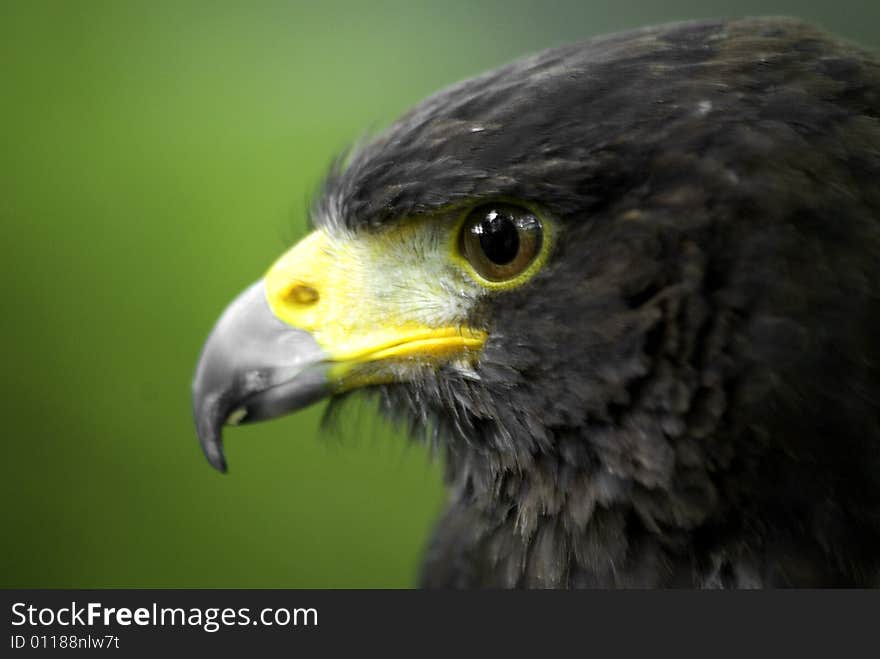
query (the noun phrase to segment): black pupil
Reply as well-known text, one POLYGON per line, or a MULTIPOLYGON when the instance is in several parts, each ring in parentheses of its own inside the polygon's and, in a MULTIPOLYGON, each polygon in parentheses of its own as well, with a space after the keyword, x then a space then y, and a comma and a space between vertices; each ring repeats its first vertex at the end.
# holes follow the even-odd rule
POLYGON ((481 247, 486 257, 494 264, 503 265, 510 263, 516 256, 519 250, 519 237, 517 229, 514 223, 510 218, 495 211, 491 211, 474 228, 479 237, 481 247))

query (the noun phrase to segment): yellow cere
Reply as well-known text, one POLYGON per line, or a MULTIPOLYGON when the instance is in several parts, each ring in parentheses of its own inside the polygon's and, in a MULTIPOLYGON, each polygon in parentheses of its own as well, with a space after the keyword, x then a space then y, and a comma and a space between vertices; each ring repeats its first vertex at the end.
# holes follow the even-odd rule
POLYGON ((282 256, 269 270, 264 281, 268 303, 276 316, 289 325, 309 332, 337 366, 331 374, 341 381, 343 376, 352 375, 341 385, 345 388, 399 379, 400 368, 408 363, 472 361, 488 336, 484 330, 467 327, 464 321, 480 292, 449 259, 446 237, 449 227, 428 222, 402 224, 383 232, 338 235, 322 230, 314 231, 282 256), (390 368, 376 368, 383 363, 390 368))

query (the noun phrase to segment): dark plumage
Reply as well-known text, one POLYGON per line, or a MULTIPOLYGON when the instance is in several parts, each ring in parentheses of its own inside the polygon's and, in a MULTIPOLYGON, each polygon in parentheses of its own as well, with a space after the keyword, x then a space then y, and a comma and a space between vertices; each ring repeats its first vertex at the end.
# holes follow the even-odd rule
POLYGON ((877 585, 880 580, 880 71, 877 60, 798 21, 766 19, 677 24, 616 35, 546 52, 454 86, 419 105, 379 138, 352 154, 346 167, 329 178, 316 215, 366 229, 474 199, 512 198, 537 202, 557 219, 562 231, 549 264, 525 286, 485 299, 471 319, 490 333, 476 367, 479 381, 447 368, 379 389, 383 410, 433 436, 445 452, 450 501, 430 544, 421 581, 426 586, 476 587, 877 585))

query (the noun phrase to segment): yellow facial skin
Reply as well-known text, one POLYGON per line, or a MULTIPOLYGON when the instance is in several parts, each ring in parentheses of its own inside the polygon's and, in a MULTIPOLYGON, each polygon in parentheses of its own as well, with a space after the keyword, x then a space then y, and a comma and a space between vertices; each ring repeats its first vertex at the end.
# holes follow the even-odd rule
POLYGON ((337 366, 330 371, 339 391, 365 385, 404 379, 401 370, 414 365, 443 362, 457 362, 463 369, 473 360, 486 339, 485 331, 464 326, 462 322, 474 296, 456 294, 445 285, 451 274, 440 262, 442 254, 432 248, 434 241, 431 232, 411 227, 400 227, 378 235, 336 236, 320 230, 313 232, 281 257, 265 275, 265 289, 270 308, 279 319, 292 326, 309 332, 337 366))
MULTIPOLYGON (((309 332, 334 364, 330 371, 337 393, 360 386, 405 380, 416 368, 444 363, 469 373, 488 335, 482 328, 469 327, 466 320, 478 299, 500 286, 487 286, 457 254, 455 237, 462 222, 433 220, 403 222, 383 231, 354 234, 343 231, 316 230, 278 259, 265 276, 265 289, 269 306, 276 317, 291 326, 309 332)), ((537 260, 517 279, 521 281, 541 266, 537 260)))

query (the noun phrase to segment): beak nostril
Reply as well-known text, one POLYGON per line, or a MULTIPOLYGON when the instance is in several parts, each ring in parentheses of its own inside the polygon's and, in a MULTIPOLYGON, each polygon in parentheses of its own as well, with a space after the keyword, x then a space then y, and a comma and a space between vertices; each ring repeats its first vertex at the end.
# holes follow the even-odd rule
POLYGON ((319 294, 316 289, 306 284, 300 283, 295 283, 289 287, 284 296, 285 299, 289 302, 301 305, 309 305, 313 304, 319 300, 319 294))

